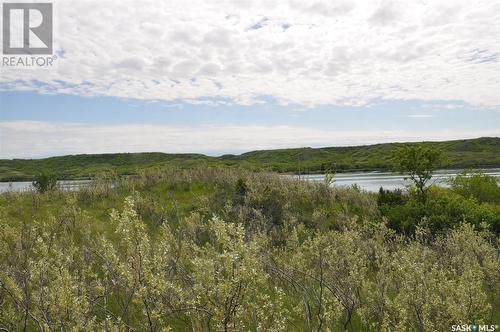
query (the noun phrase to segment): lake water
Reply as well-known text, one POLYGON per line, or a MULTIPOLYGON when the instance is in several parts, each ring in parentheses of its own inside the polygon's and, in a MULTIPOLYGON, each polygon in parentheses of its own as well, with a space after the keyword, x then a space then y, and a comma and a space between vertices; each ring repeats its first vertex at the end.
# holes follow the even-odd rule
MULTIPOLYGON (((13 192, 11 191, 20 192, 33 191, 35 190, 31 182, 21 181, 14 182, 0 182, 0 192, 13 192)), ((77 190, 84 186, 87 186, 92 183, 92 180, 65 180, 56 182, 61 190, 72 191, 77 190)))
MULTIPOLYGON (((359 186, 363 190, 375 192, 381 187, 392 190, 399 188, 402 189, 411 182, 408 180, 404 180, 404 175, 388 172, 356 172, 354 173, 338 173, 335 175, 333 185, 336 186, 351 186, 355 184, 359 186)), ((462 170, 442 170, 440 171, 436 171, 429 183, 443 186, 447 186, 446 181, 449 177, 455 176, 462 170)), ((305 180, 316 181, 324 181, 324 174, 318 174, 316 175, 301 175, 300 178, 305 180)), ((484 171, 483 173, 500 178, 500 169, 489 169, 484 171)))
MULTIPOLYGON (((404 180, 404 176, 399 174, 387 172, 355 172, 351 173, 336 173, 333 184, 335 186, 350 186, 356 184, 363 190, 375 192, 381 187, 392 190, 399 188, 403 189, 410 182, 404 180)), ((0 182, 0 192, 5 192, 16 191, 18 192, 34 190, 31 182, 0 182)), ((79 189, 83 186, 87 186, 93 181, 89 180, 68 180, 57 182, 61 189, 70 191, 79 189)), ((439 185, 446 186, 446 179, 457 174, 461 170, 443 170, 436 172, 430 182, 439 185)), ((300 179, 311 181, 324 181, 324 174, 316 174, 312 175, 301 175, 300 179)), ((483 173, 500 178, 500 169, 490 169, 483 173)), ((299 176, 293 176, 295 179, 299 176)))

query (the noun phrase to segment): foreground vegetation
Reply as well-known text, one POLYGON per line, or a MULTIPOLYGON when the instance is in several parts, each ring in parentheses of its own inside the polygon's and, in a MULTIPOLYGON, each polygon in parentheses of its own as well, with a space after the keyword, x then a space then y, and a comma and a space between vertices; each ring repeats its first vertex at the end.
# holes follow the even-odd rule
POLYGON ((451 181, 451 189, 426 187, 424 200, 418 189, 374 194, 351 188, 330 187, 327 183, 314 183, 292 180, 268 173, 204 167, 187 170, 176 168, 152 169, 124 179, 112 173, 101 174, 90 187, 77 192, 64 192, 51 189, 41 193, 7 193, 0 196, 0 331, 100 330, 161 331, 248 331, 425 331, 448 330, 455 324, 494 324, 499 322, 500 268, 499 248, 500 194, 497 181, 481 174, 462 175, 451 181))
MULTIPOLYGON (((33 160, 16 159, 12 160, 0 160, 0 181, 32 180, 41 171, 56 173, 60 179, 76 179, 91 178, 100 172, 113 170, 119 174, 136 174, 141 170, 168 165, 172 167, 192 168, 202 166, 219 166, 257 170, 266 169, 271 171, 301 173, 323 173, 329 170, 344 171, 367 170, 388 170, 393 168, 394 164, 392 158, 392 153, 402 146, 414 146, 418 143, 390 143, 365 146, 320 148, 305 148, 257 151, 250 152, 239 155, 226 155, 219 157, 210 157, 198 154, 131 153, 127 153, 92 155, 76 155, 33 160)), ((435 142, 427 142, 423 144, 443 152, 446 162, 442 166, 446 168, 485 168, 500 167, 500 137, 435 142)))

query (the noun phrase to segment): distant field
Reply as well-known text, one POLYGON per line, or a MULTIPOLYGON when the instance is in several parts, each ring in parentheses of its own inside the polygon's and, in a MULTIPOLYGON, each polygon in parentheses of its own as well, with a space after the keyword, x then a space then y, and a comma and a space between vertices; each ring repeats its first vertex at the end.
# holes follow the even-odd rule
MULTIPOLYGON (((238 155, 226 155, 218 157, 211 157, 200 154, 169 154, 156 152, 146 153, 127 153, 84 155, 76 155, 26 160, 22 159, 6 160, 0 160, 0 181, 31 180, 38 172, 43 171, 54 173, 61 179, 68 179, 89 178, 100 172, 112 170, 123 175, 136 173, 138 170, 168 165, 189 168, 200 165, 223 166, 248 169, 265 169, 278 172, 299 173, 319 173, 334 169, 340 172, 366 170, 390 170, 392 166, 392 154, 395 149, 405 144, 418 144, 416 143, 387 143, 382 144, 348 147, 302 148, 254 151, 238 155)), ((446 159, 446 164, 442 168, 487 168, 500 167, 500 137, 485 138, 422 143, 442 150, 446 159)))

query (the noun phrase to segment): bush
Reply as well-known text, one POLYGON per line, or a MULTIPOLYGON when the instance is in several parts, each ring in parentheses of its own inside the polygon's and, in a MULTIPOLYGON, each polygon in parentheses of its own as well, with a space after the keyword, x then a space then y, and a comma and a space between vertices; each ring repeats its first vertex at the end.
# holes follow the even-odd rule
POLYGON ((383 205, 403 205, 406 200, 401 189, 397 189, 393 191, 389 190, 385 190, 381 187, 379 190, 379 193, 377 197, 377 204, 379 207, 383 205))
POLYGON ((469 323, 488 324, 498 321, 498 299, 500 280, 498 240, 483 224, 500 220, 499 204, 479 202, 475 197, 465 197, 445 188, 431 188, 425 205, 411 192, 392 192, 382 190, 377 203, 375 195, 347 188, 330 188, 321 183, 298 181, 269 174, 208 169, 192 170, 167 169, 127 179, 87 197, 84 205, 76 192, 51 192, 44 194, 8 193, 0 198, 0 330, 53 331, 73 330, 78 331, 359 331, 437 331, 455 324, 469 323), (408 235, 401 235, 380 221, 379 208, 390 221, 389 225, 408 235), (168 212, 175 205, 175 215, 168 212))
POLYGON ((34 187, 37 191, 41 193, 54 190, 57 186, 57 177, 53 174, 46 173, 42 172, 37 175, 32 183, 34 187))
POLYGON ((500 187, 498 184, 498 179, 492 176, 490 176, 481 172, 468 171, 464 171, 455 177, 450 179, 449 183, 453 191, 465 197, 471 197, 475 198, 480 202, 500 203, 500 187))
POLYGON ((428 200, 423 204, 414 193, 410 192, 405 195, 401 195, 401 193, 382 190, 379 194, 378 200, 379 206, 379 210, 383 216, 387 218, 390 227, 399 232, 408 235, 412 235, 418 226, 428 227, 433 234, 443 233, 463 222, 469 223, 479 227, 483 222, 496 233, 500 233, 500 206, 497 204, 479 202, 475 197, 465 197, 445 188, 434 187, 428 193, 428 200))
POLYGON ((105 222, 113 229, 104 232, 90 229, 88 225, 97 222, 75 207, 77 200, 68 200, 64 208, 40 220, 34 219, 23 225, 13 223, 10 216, 0 214, 0 304, 0 330, 54 331, 58 330, 219 331, 434 331, 462 322, 490 323, 495 317, 494 297, 498 292, 500 269, 497 250, 489 233, 464 223, 440 237, 427 237, 428 232, 419 230, 416 237, 403 239, 381 223, 358 223, 352 219, 342 231, 312 231, 299 224, 280 228, 284 242, 276 246, 265 233, 250 231, 240 224, 214 217, 203 222, 195 213, 177 225, 162 224, 150 232, 146 223, 139 215, 135 198, 127 197, 120 211, 113 211, 105 222))

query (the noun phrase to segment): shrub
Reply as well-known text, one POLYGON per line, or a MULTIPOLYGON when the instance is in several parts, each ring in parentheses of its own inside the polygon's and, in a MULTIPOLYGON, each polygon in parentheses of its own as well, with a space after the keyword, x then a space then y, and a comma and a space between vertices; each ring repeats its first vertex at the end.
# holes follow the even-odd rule
POLYGON ((500 231, 500 207, 498 204, 482 203, 473 197, 465 197, 445 188, 434 188, 429 191, 427 200, 424 204, 417 198, 410 193, 400 196, 400 193, 393 192, 382 190, 379 195, 378 199, 379 205, 379 210, 383 216, 387 218, 390 227, 399 232, 409 235, 413 234, 417 226, 423 226, 428 227, 433 234, 441 233, 464 222, 479 226, 484 223, 492 230, 498 234, 500 231))
POLYGON ((381 187, 378 194, 377 199, 377 204, 379 207, 383 205, 403 205, 406 200, 401 189, 397 189, 393 191, 389 190, 386 190, 381 187))
POLYGON ((56 189, 57 185, 57 177, 53 174, 42 172, 37 175, 32 183, 36 190, 41 193, 49 191, 56 189))
POLYGON ((481 172, 468 171, 464 171, 448 181, 453 191, 465 197, 471 197, 475 198, 480 202, 500 203, 500 187, 498 184, 498 179, 492 176, 490 176, 481 172))
POLYGON ((78 331, 347 331, 437 331, 455 324, 469 323, 488 324, 497 321, 500 268, 497 237, 483 225, 500 220, 499 204, 479 202, 475 197, 464 197, 447 188, 430 188, 425 205, 411 193, 382 191, 377 204, 375 195, 346 188, 329 188, 323 184, 289 180, 265 173, 239 173, 222 170, 166 170, 131 179, 89 197, 83 205, 75 192, 0 195, 0 330, 53 331, 73 330, 78 331), (173 200, 178 200, 178 213, 175 219, 161 217, 173 200), (237 179, 245 179, 245 193, 240 205, 234 203, 234 197, 244 185, 237 179), (378 208, 389 218, 389 223, 379 221, 378 208), (387 225, 407 234, 399 234, 387 225))

